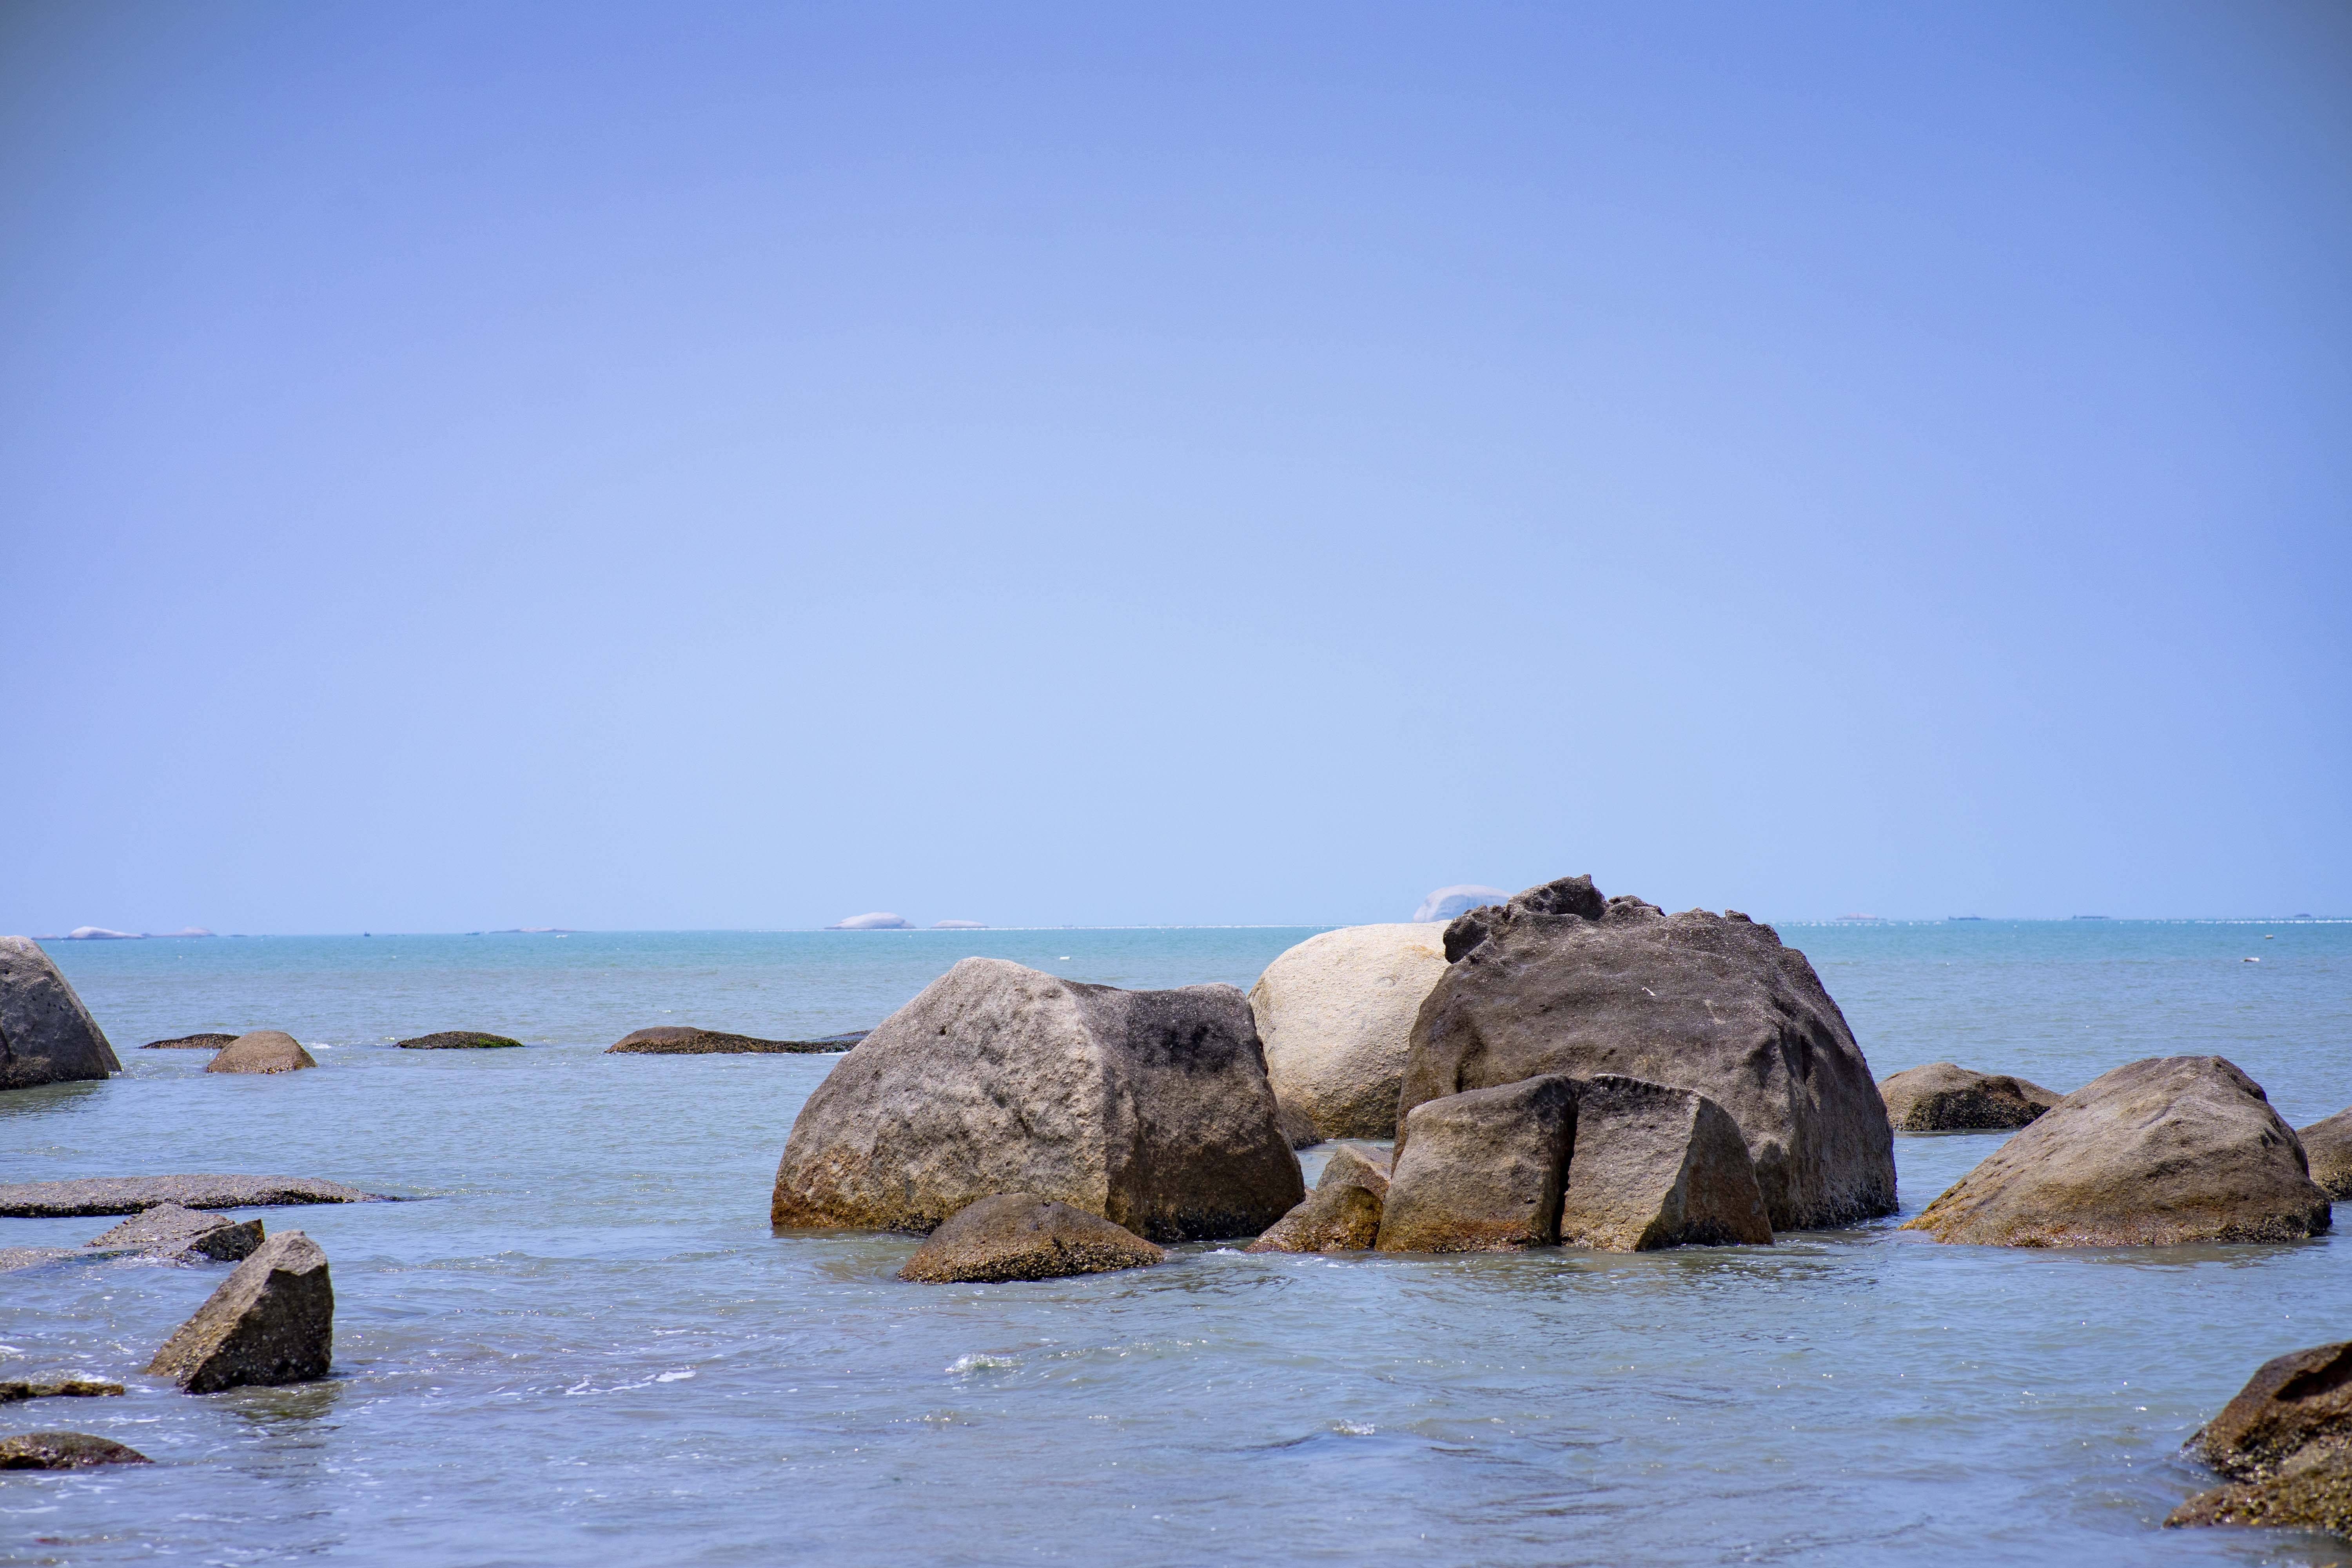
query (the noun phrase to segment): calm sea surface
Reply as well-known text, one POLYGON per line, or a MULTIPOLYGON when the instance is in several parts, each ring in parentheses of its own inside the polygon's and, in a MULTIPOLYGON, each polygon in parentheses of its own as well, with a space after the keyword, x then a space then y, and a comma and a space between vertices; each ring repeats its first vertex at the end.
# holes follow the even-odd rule
MULTIPOLYGON (((768 1191, 793 1114, 836 1058, 605 1057, 601 1048, 633 1027, 678 1022, 789 1037, 869 1026, 971 952, 1129 987, 1251 979, 1305 931, 1252 930, 404 937, 49 944, 129 1066, 114 1081, 0 1094, 0 1181, 210 1170, 311 1175, 434 1202, 253 1211, 324 1245, 338 1291, 335 1377, 320 1384, 191 1398, 141 1376, 146 1359, 226 1272, 116 1262, 0 1275, 0 1375, 64 1368, 126 1382, 128 1397, 6 1407, 0 1430, 70 1427, 124 1440, 160 1461, 152 1469, 0 1475, 0 1561, 35 1563, 2323 1563, 2352 1556, 2310 1537, 2155 1527, 2206 1476, 2176 1450, 2265 1357, 2352 1333, 2352 1237, 2287 1246, 2054 1253, 1940 1247, 1883 1225, 1784 1237, 1775 1247, 1617 1257, 1570 1251, 1433 1262, 1271 1258, 1192 1246, 1162 1268, 1058 1283, 919 1288, 894 1279, 910 1237, 772 1237, 768 1191), (272 1079, 204 1076, 202 1053, 138 1052, 150 1037, 280 1026, 312 1045, 321 1070, 272 1079), (452 1027, 514 1034, 526 1051, 398 1053, 389 1039, 452 1027)), ((2189 1051, 2231 1057, 2298 1126, 2352 1102, 2352 924, 2116 921, 1781 928, 1812 956, 1880 1073, 1948 1058, 2070 1089, 2127 1058, 2189 1051)), ((1997 1136, 1897 1139, 1905 1215, 1911 1215, 1999 1142, 1997 1136)), ((0 1220, 0 1245, 79 1244, 113 1222, 0 1220)))

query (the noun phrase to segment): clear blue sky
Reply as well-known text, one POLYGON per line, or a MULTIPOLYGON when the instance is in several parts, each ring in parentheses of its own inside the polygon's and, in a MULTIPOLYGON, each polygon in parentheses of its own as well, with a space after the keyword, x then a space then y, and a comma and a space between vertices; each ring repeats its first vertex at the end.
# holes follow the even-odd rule
POLYGON ((1402 920, 1431 886, 1593 872, 1605 889, 1766 915, 2352 912, 2352 8, 2341 4, 953 6, 9 3, 0 13, 0 645, 8 719, 0 931, 807 927, 867 909, 1015 924, 1402 920))

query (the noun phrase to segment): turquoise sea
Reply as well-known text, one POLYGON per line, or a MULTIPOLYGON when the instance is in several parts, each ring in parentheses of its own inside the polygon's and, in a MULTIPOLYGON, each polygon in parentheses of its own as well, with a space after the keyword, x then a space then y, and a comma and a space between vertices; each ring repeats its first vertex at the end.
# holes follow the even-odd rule
MULTIPOLYGON (((47 944, 127 1062, 117 1079, 0 1095, 0 1181, 205 1170, 317 1175, 431 1202, 255 1211, 327 1248, 339 1298, 334 1377, 320 1384, 192 1398, 141 1376, 153 1350, 223 1272, 118 1262, 0 1274, 0 1376, 68 1369, 130 1384, 126 1398, 8 1406, 0 1426, 97 1431, 147 1452, 153 1468, 0 1475, 0 1560, 13 1563, 2338 1563, 2351 1550, 2293 1534, 2158 1530, 2163 1513, 2208 1478, 2177 1450, 2264 1358, 2352 1333, 2352 1237, 2284 1246, 2057 1253, 1939 1247, 1886 1223, 1784 1237, 1771 1248, 1446 1259, 1256 1258, 1197 1245, 1163 1268, 1072 1281, 943 1289, 897 1282, 911 1237, 772 1236, 767 1195, 785 1133, 832 1057, 606 1057, 601 1048, 634 1027, 680 1021, 777 1037, 868 1026, 963 955, 983 952, 1121 986, 1249 981, 1304 929, 265 938, 47 944), (147 1038, 268 1026, 310 1043, 320 1070, 277 1079, 206 1078, 202 1053, 137 1051, 147 1038), (394 1037, 480 1027, 530 1041, 525 1051, 404 1053, 394 1037)), ((2352 922, 1979 922, 1780 927, 1812 957, 1880 1075, 1937 1058, 2017 1072, 2061 1090, 2142 1055, 2219 1052, 2251 1072, 2297 1125, 2352 1103, 2352 922)), ((1897 1139, 1905 1215, 2000 1142, 1975 1135, 1897 1139)), ((79 1243, 112 1222, 0 1220, 0 1246, 79 1243)))

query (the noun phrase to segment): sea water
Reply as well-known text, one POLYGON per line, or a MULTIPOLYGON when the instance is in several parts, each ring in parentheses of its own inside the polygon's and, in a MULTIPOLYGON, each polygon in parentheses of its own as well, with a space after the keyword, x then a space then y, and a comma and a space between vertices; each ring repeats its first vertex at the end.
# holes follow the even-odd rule
MULTIPOLYGON (((333 1376, 322 1384, 192 1397, 142 1375, 148 1357, 226 1271, 117 1261, 0 1274, 0 1376, 59 1370, 123 1381, 128 1396, 0 1407, 0 1430, 86 1429, 142 1449, 153 1468, 0 1474, 0 1556, 17 1563, 2336 1563, 2352 1553, 2306 1535, 2157 1528, 2168 1510, 2211 1479, 2178 1450, 2266 1357, 2352 1333, 2352 1242, 2057 1252, 1940 1247, 1887 1222, 1782 1237, 1770 1247, 1444 1258, 1247 1257, 1230 1246, 1181 1246, 1165 1268, 1065 1281, 946 1288, 898 1282, 912 1237, 771 1235, 766 1216, 774 1166, 798 1106, 838 1058, 604 1055, 630 1028, 678 1022, 788 1038, 870 1026, 966 953, 1131 987, 1250 979, 1304 930, 260 938, 49 945, 127 1063, 113 1081, 0 1094, 0 1181, 213 1170, 323 1177, 429 1201, 247 1211, 325 1247, 338 1294, 333 1376), (277 1078, 205 1077, 203 1052, 140 1052, 150 1037, 281 1026, 311 1045, 320 1070, 277 1078), (392 1038, 455 1027, 515 1035, 526 1050, 401 1052, 392 1038)), ((1879 1073, 1947 1058, 2069 1089, 2131 1058, 2193 1051, 2231 1057, 2298 1126, 2352 1102, 2352 924, 1990 922, 1781 929, 1811 954, 1879 1073)), ((1897 1138, 1904 1216, 1999 1145, 1998 1135, 1897 1138)), ((0 1220, 0 1245, 78 1245, 112 1220, 0 1220)))

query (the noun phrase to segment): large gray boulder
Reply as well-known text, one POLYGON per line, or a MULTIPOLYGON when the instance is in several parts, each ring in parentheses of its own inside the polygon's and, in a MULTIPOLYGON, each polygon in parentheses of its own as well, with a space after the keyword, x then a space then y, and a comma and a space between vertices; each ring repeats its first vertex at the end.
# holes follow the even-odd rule
POLYGON ((968 1205, 940 1226, 900 1271, 900 1279, 913 1282, 987 1282, 1046 1279, 1151 1266, 1164 1260, 1163 1249, 1108 1219, 1029 1193, 992 1195, 968 1205))
POLYGON ((1369 1250, 1374 1247, 1391 1181, 1387 1155, 1344 1144, 1331 1153, 1314 1191, 1244 1250, 1249 1253, 1325 1253, 1369 1250))
POLYGON ((2013 1076, 1984 1074, 1947 1062, 1930 1064, 1892 1075, 1878 1085, 1892 1126, 1896 1131, 1916 1133, 2013 1130, 2029 1124, 2060 1101, 2061 1095, 2013 1076))
POLYGON ((327 1256, 303 1232, 288 1230, 273 1237, 245 1260, 161 1349, 147 1369, 148 1374, 171 1378, 191 1393, 205 1394, 244 1385, 275 1385, 324 1378, 331 1360, 333 1297, 327 1256))
POLYGON ((100 1080, 121 1069, 120 1059, 67 980, 36 942, 23 936, 0 936, 0 1090, 28 1088, 61 1081, 100 1080))
POLYGON ((1381 1251, 1447 1252, 1517 1250, 1557 1244, 1563 1185, 1577 1121, 1578 1083, 1565 1075, 1551 1073, 1423 1102, 1409 1113, 1412 1142, 1398 1146, 1376 1244, 1381 1251))
POLYGON ((1258 1234, 1304 1196, 1298 1163, 1283 1133, 1245 997, 1231 985, 1137 992, 1070 982, 998 959, 966 958, 845 1055, 801 1110, 780 1163, 771 1209, 775 1226, 929 1231, 971 1203, 996 1194, 1026 1193, 1068 1204, 1158 1241, 1258 1234))
POLYGON ((2352 1343, 2336 1342, 2284 1354, 2263 1364, 2243 1388, 2192 1440, 2191 1449, 2231 1481, 2183 1502, 2165 1521, 2168 1526, 2224 1524, 2312 1528, 2352 1535, 2352 1343))
POLYGON ((2304 1150, 2294 1132, 2268 1104, 2262 1088, 2229 1061, 2217 1056, 2147 1058, 2116 1068, 2072 1094, 1989 1156, 1907 1224, 1944 1242, 2025 1247, 2083 1247, 2285 1241, 2323 1234, 2330 1224, 2329 1197, 2308 1177, 2304 1150))
POLYGON ((1615 1074, 1697 1091, 1722 1106, 1742 1130, 1773 1227, 1781 1230, 1836 1226, 1892 1212, 1896 1203, 1892 1131, 1863 1051, 1804 955, 1743 914, 1693 910, 1671 916, 1633 897, 1603 898, 1583 876, 1528 889, 1503 906, 1475 909, 1451 922, 1444 940, 1450 963, 1414 1023, 1396 1131, 1401 1153, 1410 1146, 1412 1108, 1443 1097, 1547 1073, 1615 1074))
POLYGON ((2298 1131, 2305 1152, 2311 1177, 2335 1199, 2352 1198, 2352 1109, 2347 1109, 2298 1131))
POLYGON ((1442 923, 1354 926, 1320 933, 1287 950, 1270 963, 1249 993, 1250 1008, 1264 1047, 1269 1079, 1284 1105, 1306 1115, 1322 1139, 1391 1137, 1413 1021, 1423 1001, 1446 970, 1442 923))
POLYGON ((292 1036, 278 1030, 258 1030, 245 1034, 219 1051, 206 1065, 205 1072, 217 1074, 275 1074, 315 1068, 318 1064, 292 1036))
POLYGON ((1625 1253, 1688 1245, 1771 1244, 1772 1232, 1750 1155, 1736 1122, 1713 1100, 1694 1091, 1614 1075, 1598 1075, 1580 1087, 1559 1222, 1560 1242, 1625 1253))

